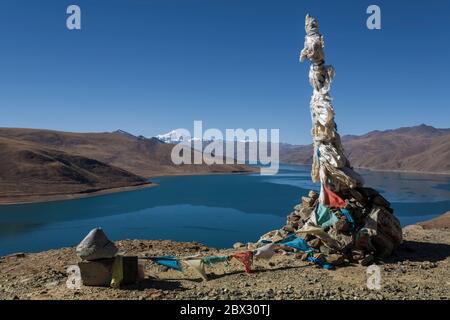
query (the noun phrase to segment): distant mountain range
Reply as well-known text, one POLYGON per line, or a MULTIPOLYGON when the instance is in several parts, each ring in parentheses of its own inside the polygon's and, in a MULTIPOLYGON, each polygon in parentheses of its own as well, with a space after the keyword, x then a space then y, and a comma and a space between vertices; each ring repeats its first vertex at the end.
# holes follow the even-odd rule
MULTIPOLYGON (((407 171, 437 173, 446 173, 450 174, 450 129, 439 129, 423 124, 418 126, 401 128, 393 130, 378 131, 373 131, 360 136, 353 135, 343 136, 342 141, 345 151, 353 167, 375 170, 398 171, 407 171)), ((312 145, 302 146, 298 145, 280 144, 280 158, 281 162, 296 164, 311 164, 313 150, 312 145)))
POLYGON ((190 142, 195 140, 189 135, 186 135, 178 129, 176 129, 165 134, 161 134, 154 137, 165 143, 169 143, 174 144, 182 142, 190 142))
MULTIPOLYGON (((351 163, 354 167, 374 170, 427 172, 432 173, 450 173, 450 129, 439 129, 423 124, 417 126, 381 131, 376 130, 360 136, 354 135, 347 135, 342 137, 342 142, 346 153, 351 163)), ((284 143, 279 143, 280 162, 295 164, 312 164, 313 145, 296 145, 284 143)), ((191 141, 189 136, 183 136, 175 129, 167 134, 155 136, 161 141, 171 143, 177 143, 183 141, 191 141)), ((235 141, 235 151, 238 144, 244 144, 248 155, 248 142, 235 141)), ((204 141, 203 146, 212 141, 204 141)))
POLYGON ((180 129, 176 129, 164 134, 160 134, 155 136, 157 139, 165 143, 178 144, 176 143, 185 142, 192 142, 202 140, 203 144, 204 145, 205 145, 214 141, 235 142, 244 143, 248 142, 248 140, 244 141, 244 140, 241 141, 236 139, 234 140, 227 140, 213 139, 207 140, 194 137, 193 136, 184 134, 180 129))

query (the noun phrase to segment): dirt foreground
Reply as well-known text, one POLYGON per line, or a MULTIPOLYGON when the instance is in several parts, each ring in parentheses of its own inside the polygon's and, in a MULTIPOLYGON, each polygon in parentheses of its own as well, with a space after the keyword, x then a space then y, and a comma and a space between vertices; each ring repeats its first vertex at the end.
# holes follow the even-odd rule
MULTIPOLYGON (((82 286, 78 291, 66 288, 67 267, 79 261, 73 248, 65 248, 33 254, 21 253, 0 258, 0 299, 137 299, 141 300, 164 299, 346 299, 354 300, 375 299, 450 299, 450 230, 433 220, 433 225, 436 229, 425 229, 419 225, 408 226, 403 229, 405 241, 392 257, 385 261, 376 263, 381 269, 381 289, 367 289, 367 267, 356 264, 340 267, 333 271, 325 270, 296 258, 292 255, 277 254, 269 261, 255 260, 254 265, 255 273, 251 274, 244 273, 242 264, 233 259, 228 266, 220 263, 206 268, 210 281, 204 282, 190 269, 182 273, 149 262, 145 264, 145 280, 137 284, 118 289, 82 286)), ((227 253, 231 250, 216 250, 197 243, 184 243, 161 240, 125 240, 116 242, 121 252, 127 255, 150 256, 172 254, 182 256, 199 253, 205 255, 227 253)))

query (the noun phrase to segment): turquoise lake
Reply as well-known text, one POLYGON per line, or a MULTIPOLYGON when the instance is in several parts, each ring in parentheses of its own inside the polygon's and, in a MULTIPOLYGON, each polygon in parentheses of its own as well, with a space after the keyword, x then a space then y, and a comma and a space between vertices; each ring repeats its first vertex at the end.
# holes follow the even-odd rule
MULTIPOLYGON (((293 207, 311 189, 317 190, 319 186, 311 183, 308 166, 283 165, 276 176, 244 175, 222 175, 171 177, 158 178, 151 180, 160 184, 158 187, 75 200, 36 204, 0 206, 0 256, 15 252, 33 252, 75 245, 94 227, 101 226, 112 240, 127 239, 169 239, 181 241, 198 241, 210 246, 219 247, 229 247, 238 241, 242 242, 255 241, 265 232, 282 227, 293 207)), ((430 219, 450 210, 450 177, 441 175, 369 172, 358 170, 365 177, 365 185, 378 189, 391 203, 403 226, 420 221, 430 219)))

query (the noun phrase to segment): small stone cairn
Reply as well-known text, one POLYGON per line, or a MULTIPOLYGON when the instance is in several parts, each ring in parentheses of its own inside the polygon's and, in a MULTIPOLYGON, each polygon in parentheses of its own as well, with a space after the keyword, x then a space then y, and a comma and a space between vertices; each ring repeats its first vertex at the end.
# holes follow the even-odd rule
POLYGON ((122 285, 135 283, 138 279, 138 258, 134 256, 123 256, 118 253, 118 249, 113 242, 109 239, 101 228, 95 228, 89 232, 87 236, 80 242, 76 248, 76 254, 83 260, 77 264, 79 265, 82 283, 87 286, 109 286, 118 287, 122 285))

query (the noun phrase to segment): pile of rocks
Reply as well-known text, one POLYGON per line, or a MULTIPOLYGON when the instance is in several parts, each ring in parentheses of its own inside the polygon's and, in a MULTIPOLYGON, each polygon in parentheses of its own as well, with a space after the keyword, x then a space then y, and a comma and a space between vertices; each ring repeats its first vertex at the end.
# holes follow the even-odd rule
POLYGON ((305 38, 304 47, 300 54, 300 61, 308 60, 311 62, 309 76, 310 83, 313 89, 313 94, 310 101, 310 107, 313 125, 312 132, 314 150, 311 177, 313 182, 320 182, 320 194, 311 191, 307 197, 303 197, 301 202, 288 217, 287 225, 281 229, 264 235, 261 239, 276 242, 280 241, 293 232, 303 236, 309 246, 308 250, 310 254, 312 250, 327 257, 328 262, 336 264, 346 260, 359 261, 367 265, 376 257, 385 258, 402 242, 402 232, 399 221, 394 215, 389 202, 374 189, 363 187, 364 180, 352 167, 344 152, 334 119, 335 113, 329 92, 335 73, 334 67, 325 64, 324 38, 318 31, 319 25, 317 20, 308 14, 305 19, 305 38))
POLYGON ((109 286, 113 284, 113 278, 115 274, 119 273, 116 280, 117 285, 136 283, 138 276, 138 259, 135 255, 134 257, 118 255, 118 249, 113 242, 109 239, 101 228, 95 228, 89 232, 87 236, 82 240, 76 248, 76 254, 83 260, 77 264, 79 266, 82 283, 88 286, 109 286))
POLYGON ((374 189, 361 187, 348 190, 339 195, 345 202, 344 208, 330 208, 330 212, 335 216, 331 225, 325 226, 318 224, 316 214, 319 204, 319 194, 311 190, 308 195, 301 198, 301 203, 295 206, 293 212, 288 215, 286 225, 279 230, 272 231, 262 236, 260 240, 268 240, 276 242, 295 232, 301 234, 303 230, 311 230, 310 226, 318 226, 324 232, 304 232, 304 237, 310 247, 317 253, 323 254, 328 262, 337 265, 341 264, 347 261, 354 262, 359 262, 364 265, 370 264, 376 258, 384 258, 390 255, 395 248, 402 242, 402 232, 399 221, 394 215, 389 202, 374 189), (343 214, 345 209, 347 214, 343 214))

